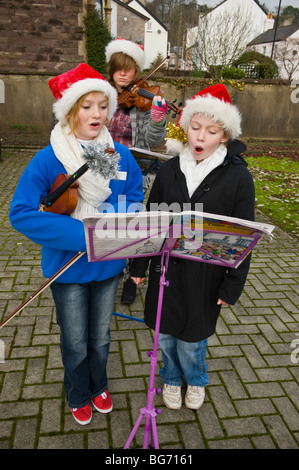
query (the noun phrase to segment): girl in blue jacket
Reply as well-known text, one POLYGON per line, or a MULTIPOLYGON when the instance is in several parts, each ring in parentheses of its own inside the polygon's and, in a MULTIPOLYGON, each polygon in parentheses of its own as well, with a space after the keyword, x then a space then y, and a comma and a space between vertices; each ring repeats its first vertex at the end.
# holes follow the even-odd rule
MULTIPOLYGON (((56 101, 53 107, 58 122, 52 131, 49 145, 37 153, 21 176, 11 204, 10 219, 12 226, 36 243, 42 245, 42 269, 45 277, 50 277, 78 252, 86 252, 83 217, 98 213, 103 202, 116 212, 125 211, 135 203, 137 205, 143 201, 142 174, 132 155, 124 145, 114 143, 106 127, 117 107, 117 93, 104 77, 86 64, 82 63, 72 70, 55 77, 48 82, 56 101), (91 142, 114 147, 120 158, 118 165, 119 176, 116 180, 108 179, 89 170, 79 178, 79 194, 77 206, 71 216, 58 214, 39 210, 40 202, 49 192, 59 173, 74 174, 86 161, 81 157, 85 146, 91 142)), ((106 370, 110 341, 110 326, 120 274, 126 265, 125 260, 119 260, 89 263, 85 253, 50 285, 56 307, 57 321, 60 327, 62 359, 65 371, 64 379, 67 401, 78 424, 88 424, 92 417, 91 402, 97 411, 107 413, 113 409, 112 401, 107 389, 107 377, 106 370)))

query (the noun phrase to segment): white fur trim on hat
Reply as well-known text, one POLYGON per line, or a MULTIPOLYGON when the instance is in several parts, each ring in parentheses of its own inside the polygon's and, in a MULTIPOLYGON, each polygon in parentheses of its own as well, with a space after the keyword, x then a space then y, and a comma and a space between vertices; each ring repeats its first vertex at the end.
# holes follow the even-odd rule
POLYGON ((241 116, 236 106, 209 95, 200 96, 193 99, 187 100, 184 108, 180 117, 180 125, 187 133, 188 126, 193 115, 198 114, 208 117, 212 117, 213 121, 218 122, 226 133, 228 133, 232 139, 236 139, 241 133, 241 116))
POLYGON ((167 154, 175 156, 180 155, 184 148, 184 146, 183 142, 173 138, 170 138, 166 140, 166 152, 167 154))
POLYGON ((108 62, 113 54, 121 52, 127 55, 133 59, 139 67, 142 72, 145 64, 145 57, 144 50, 137 44, 127 40, 123 39, 115 39, 108 44, 105 51, 106 57, 106 61, 108 62))
POLYGON ((54 103, 53 108, 56 117, 59 121, 63 121, 67 115, 79 98, 85 94, 92 92, 102 92, 108 99, 108 119, 111 119, 116 110, 117 106, 117 91, 106 81, 101 79, 93 78, 85 78, 87 79, 80 80, 74 83, 68 88, 63 92, 62 96, 59 100, 54 103))

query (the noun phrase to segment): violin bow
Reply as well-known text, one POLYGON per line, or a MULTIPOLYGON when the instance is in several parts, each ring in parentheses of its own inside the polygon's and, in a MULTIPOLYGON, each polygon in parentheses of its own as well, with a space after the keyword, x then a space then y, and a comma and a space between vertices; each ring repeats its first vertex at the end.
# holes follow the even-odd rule
POLYGON ((139 82, 138 81, 138 85, 133 85, 131 89, 128 92, 118 103, 119 104, 123 102, 131 93, 135 91, 135 89, 139 88, 142 83, 143 83, 152 75, 162 66, 164 62, 170 58, 170 56, 166 56, 152 71, 139 82))
POLYGON ((1 322, 0 323, 0 329, 6 324, 16 315, 21 311, 32 301, 44 290, 60 276, 64 272, 82 256, 87 252, 79 252, 75 255, 63 266, 50 278, 32 294, 18 307, 7 317, 1 322))

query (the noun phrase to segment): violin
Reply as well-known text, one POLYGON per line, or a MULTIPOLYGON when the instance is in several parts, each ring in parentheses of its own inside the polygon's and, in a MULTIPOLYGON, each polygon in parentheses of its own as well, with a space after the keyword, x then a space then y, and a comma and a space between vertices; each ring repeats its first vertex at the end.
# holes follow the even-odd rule
MULTIPOLYGON (((167 56, 144 78, 124 88, 124 90, 119 94, 118 99, 118 105, 119 105, 125 108, 129 108, 132 106, 136 106, 136 108, 143 112, 148 111, 151 107, 153 98, 156 96, 160 96, 163 97, 163 92, 159 86, 149 86, 146 81, 165 61, 169 59, 169 56, 167 56), (141 83, 143 85, 141 88, 141 83)), ((183 108, 180 103, 178 107, 177 107, 172 103, 167 100, 164 100, 168 108, 173 110, 176 114, 180 114, 183 108)))
MULTIPOLYGON (((125 108, 129 108, 134 106, 138 109, 143 112, 148 111, 151 107, 153 98, 156 96, 160 96, 163 97, 163 93, 162 89, 158 86, 151 86, 145 81, 142 79, 127 87, 119 94, 118 99, 118 104, 125 108), (142 83, 142 87, 140 86, 142 83)), ((182 111, 182 107, 177 107, 172 103, 167 100, 165 100, 167 107, 172 110, 178 115, 182 111)))
POLYGON ((52 185, 50 191, 46 197, 44 197, 40 203, 39 210, 45 212, 50 212, 58 214, 66 215, 70 215, 75 209, 77 205, 78 199, 78 190, 79 184, 75 181, 87 171, 89 167, 87 163, 85 163, 72 175, 62 174, 64 173, 59 174, 52 185))
POLYGON ((61 173, 57 177, 52 185, 48 196, 55 194, 55 191, 59 189, 64 186, 67 186, 67 189, 63 190, 62 194, 55 199, 53 203, 49 203, 49 198, 40 204, 40 210, 46 212, 50 212, 58 214, 66 215, 70 215, 75 209, 77 205, 78 201, 78 189, 79 185, 78 182, 71 182, 71 176, 61 173))
MULTIPOLYGON (((57 176, 51 187, 51 189, 47 196, 42 199, 40 203, 39 210, 45 212, 50 212, 63 215, 69 215, 73 213, 76 208, 78 201, 78 191, 79 185, 76 180, 88 170, 90 166, 88 162, 86 162, 74 173, 71 175, 64 174, 62 173, 57 176)), ((109 147, 104 150, 105 154, 109 154, 111 155, 115 153, 115 149, 109 147)))

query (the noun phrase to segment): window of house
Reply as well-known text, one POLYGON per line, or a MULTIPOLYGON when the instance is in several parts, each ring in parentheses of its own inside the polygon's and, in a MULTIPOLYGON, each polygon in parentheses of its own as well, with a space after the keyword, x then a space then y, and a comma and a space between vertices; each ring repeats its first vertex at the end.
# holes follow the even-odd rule
POLYGON ((149 20, 146 24, 146 31, 148 32, 152 32, 152 22, 150 21, 149 20))

